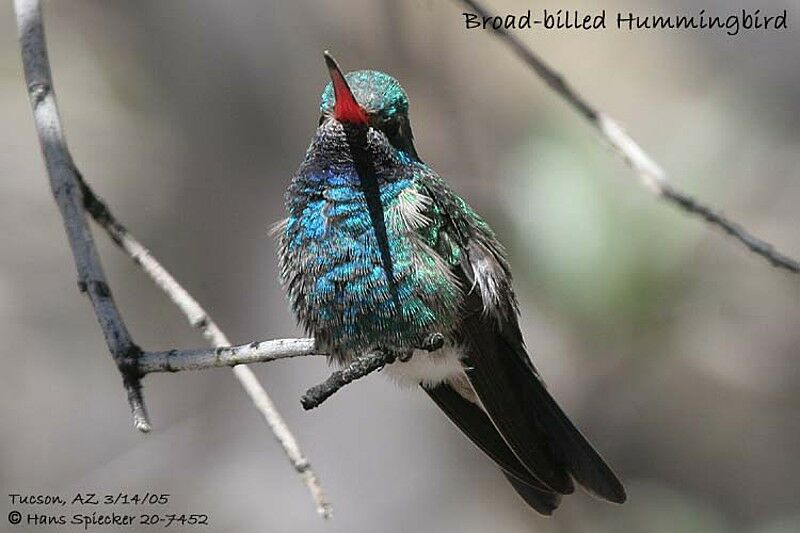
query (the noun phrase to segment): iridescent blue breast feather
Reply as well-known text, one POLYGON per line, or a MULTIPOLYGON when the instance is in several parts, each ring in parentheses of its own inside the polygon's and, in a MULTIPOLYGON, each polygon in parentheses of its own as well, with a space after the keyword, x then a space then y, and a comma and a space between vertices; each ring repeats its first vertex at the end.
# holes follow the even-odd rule
POLYGON ((450 273, 452 266, 431 247, 432 227, 442 221, 427 215, 432 203, 420 190, 420 176, 429 170, 424 165, 411 161, 380 143, 379 133, 371 133, 372 156, 380 189, 380 199, 386 218, 386 228, 398 299, 392 298, 387 273, 382 262, 376 235, 355 167, 350 161, 326 161, 315 145, 328 143, 341 125, 332 120, 320 128, 307 157, 294 179, 287 197, 289 215, 281 234, 282 276, 287 286, 294 309, 304 325, 329 352, 342 354, 384 347, 397 349, 419 346, 426 336, 456 322, 460 290, 450 273))

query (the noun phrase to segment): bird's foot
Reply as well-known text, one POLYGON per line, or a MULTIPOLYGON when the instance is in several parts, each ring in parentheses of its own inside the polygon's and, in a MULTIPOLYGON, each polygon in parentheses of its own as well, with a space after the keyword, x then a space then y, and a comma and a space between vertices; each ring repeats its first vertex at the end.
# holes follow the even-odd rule
POLYGON ((444 346, 445 338, 443 334, 437 332, 430 334, 422 341, 421 345, 414 348, 406 349, 391 349, 381 348, 379 349, 383 354, 388 365, 395 361, 406 362, 412 359, 415 350, 420 350, 428 352, 433 352, 438 350, 444 346))
POLYGON ((406 351, 393 348, 381 347, 377 347, 376 351, 384 362, 387 365, 391 364, 398 360, 402 361, 406 361, 411 356, 406 354, 406 351))

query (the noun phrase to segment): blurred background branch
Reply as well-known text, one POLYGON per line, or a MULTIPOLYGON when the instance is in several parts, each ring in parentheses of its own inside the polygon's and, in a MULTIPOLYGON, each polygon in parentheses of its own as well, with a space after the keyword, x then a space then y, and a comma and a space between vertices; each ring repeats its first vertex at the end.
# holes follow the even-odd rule
MULTIPOLYGON (((559 95, 563 98, 597 129, 604 138, 634 171, 642 181, 653 193, 679 208, 703 218, 709 223, 720 228, 743 244, 752 252, 761 256, 774 266, 800 274, 800 262, 776 250, 773 245, 753 235, 740 225, 730 220, 719 212, 699 202, 669 182, 665 172, 615 120, 598 110, 572 88, 559 73, 542 60, 536 53, 502 25, 496 27, 489 24, 488 28, 495 32, 517 55, 559 95)), ((477 14, 483 19, 494 19, 498 15, 491 12, 478 0, 458 0, 477 14)))

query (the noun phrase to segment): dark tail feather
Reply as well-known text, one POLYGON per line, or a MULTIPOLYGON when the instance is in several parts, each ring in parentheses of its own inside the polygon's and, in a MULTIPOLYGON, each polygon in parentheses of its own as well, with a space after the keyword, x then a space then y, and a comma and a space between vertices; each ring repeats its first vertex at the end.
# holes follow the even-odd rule
POLYGON ((538 485, 541 490, 549 490, 546 485, 537 481, 515 456, 484 411, 470 401, 465 399, 449 385, 444 382, 436 386, 423 388, 439 407, 464 434, 506 472, 533 485, 538 485))
POLYGON ((623 486, 604 461, 569 420, 544 387, 528 357, 515 324, 505 324, 506 331, 499 331, 490 318, 480 314, 474 314, 465 321, 463 329, 467 355, 467 376, 488 414, 507 443, 525 467, 554 490, 565 493, 565 487, 560 473, 565 471, 592 493, 611 502, 622 503, 626 498, 623 486), (542 461, 542 441, 556 465, 556 469, 542 470, 548 466, 548 460, 542 461))
POLYGON ((519 461, 498 432, 485 412, 475 404, 463 397, 447 384, 441 384, 434 387, 422 387, 459 429, 473 441, 477 446, 500 466, 504 474, 521 497, 533 508, 540 513, 550 515, 558 507, 561 497, 535 478, 531 474, 519 461))
POLYGON ((554 492, 546 492, 526 484, 508 473, 504 471, 505 476, 516 491, 525 502, 534 509, 541 514, 549 516, 557 509, 561 502, 562 495, 554 492))
POLYGON ((626 494, 623 486, 614 473, 599 454, 573 424, 542 384, 537 378, 533 391, 536 397, 534 409, 538 412, 538 418, 545 427, 559 453, 573 477, 583 486, 591 492, 600 497, 609 501, 620 504, 626 502, 626 494))

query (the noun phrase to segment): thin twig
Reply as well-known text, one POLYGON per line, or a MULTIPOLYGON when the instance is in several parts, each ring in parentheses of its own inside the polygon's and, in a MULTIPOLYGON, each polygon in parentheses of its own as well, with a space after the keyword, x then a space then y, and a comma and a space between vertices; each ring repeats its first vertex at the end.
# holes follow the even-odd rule
POLYGON ((96 222, 106 231, 114 243, 126 253, 136 265, 140 267, 183 313, 192 326, 198 329, 215 349, 160 352, 147 352, 140 357, 138 370, 143 375, 152 372, 185 370, 224 366, 231 366, 236 377, 284 450, 292 465, 302 476, 320 514, 325 518, 332 517, 332 508, 309 462, 300 449, 298 443, 267 393, 251 370, 242 364, 296 356, 313 354, 313 339, 292 339, 257 342, 233 348, 228 338, 209 315, 192 296, 113 215, 105 203, 92 191, 80 174, 77 174, 83 194, 85 208, 96 222), (243 357, 237 361, 239 355, 251 355, 250 359, 243 357), (261 354, 263 358, 257 359, 256 354, 261 354))
POLYGON ((301 399, 301 403, 306 410, 314 409, 339 390, 350 383, 384 367, 395 360, 395 355, 383 352, 373 353, 355 357, 352 362, 343 369, 333 372, 326 381, 309 389, 301 399))
MULTIPOLYGON (((623 129, 615 120, 598 110, 572 88, 559 73, 549 66, 536 54, 506 28, 501 27, 492 29, 521 59, 545 81, 550 88, 562 97, 585 118, 597 128, 605 139, 635 172, 646 186, 658 197, 687 212, 704 218, 707 222, 720 228, 743 244, 752 252, 763 257, 774 266, 800 274, 800 262, 777 251, 774 246, 748 232, 740 225, 731 221, 714 209, 699 202, 670 183, 664 171, 623 129)), ((477 0, 458 0, 481 17, 489 17, 493 15, 477 0)))
POLYGON ((77 269, 79 287, 90 299, 110 352, 122 376, 136 429, 146 433, 151 428, 143 400, 137 364, 140 349, 133 341, 112 297, 93 238, 84 215, 81 192, 71 156, 65 140, 57 107, 46 46, 40 5, 37 0, 14 0, 14 6, 19 34, 25 76, 36 128, 46 165, 52 191, 62 217, 77 269))
POLYGON ((139 370, 143 375, 158 372, 174 372, 224 367, 233 367, 240 365, 269 362, 281 359, 315 355, 321 355, 314 345, 314 339, 308 338, 257 341, 247 344, 208 349, 173 350, 156 352, 144 352, 139 359, 139 370))

